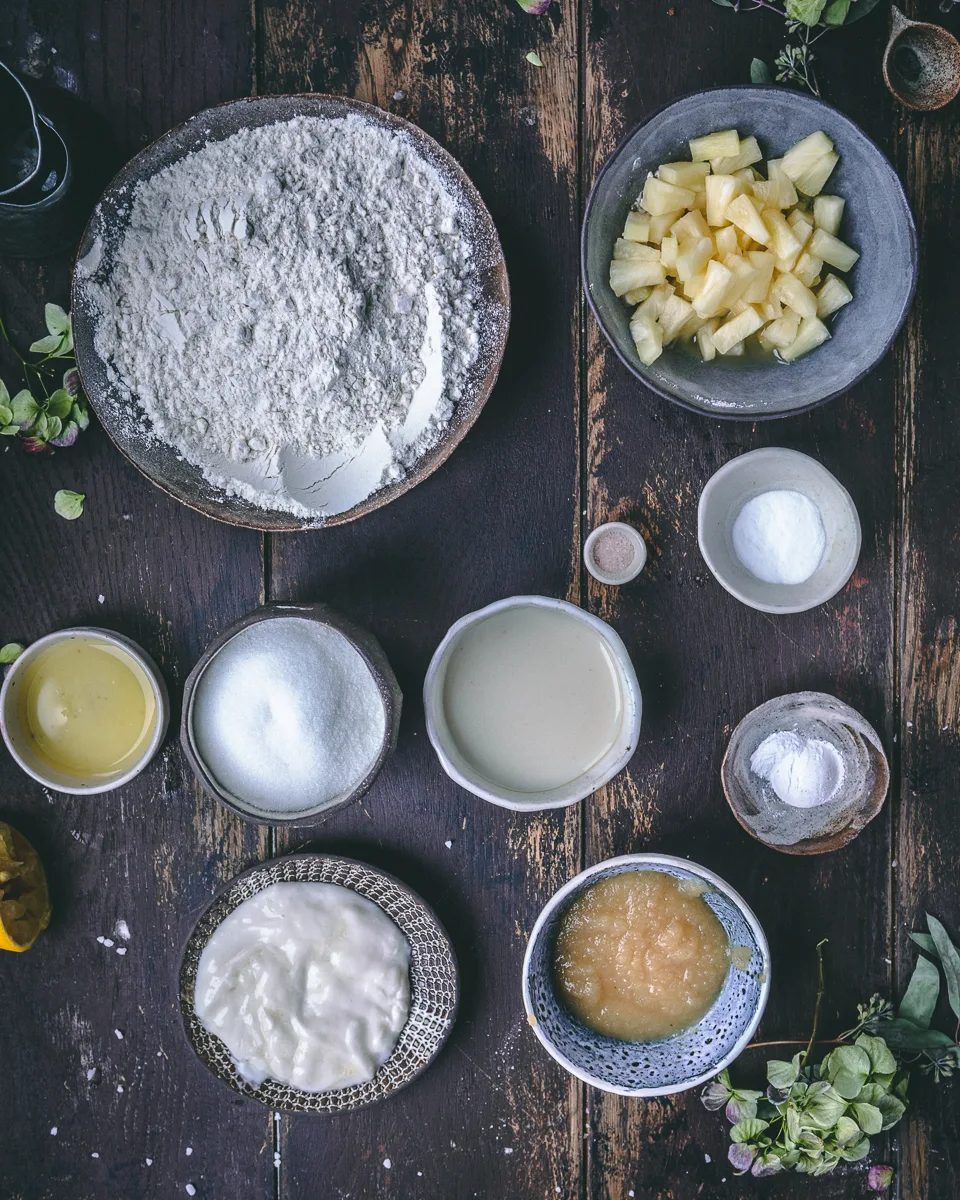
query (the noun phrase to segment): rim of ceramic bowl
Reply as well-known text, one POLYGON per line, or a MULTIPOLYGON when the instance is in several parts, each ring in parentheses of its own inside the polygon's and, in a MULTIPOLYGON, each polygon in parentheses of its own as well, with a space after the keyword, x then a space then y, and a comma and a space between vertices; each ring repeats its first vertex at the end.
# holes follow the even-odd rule
POLYGON ((846 587, 856 568, 862 547, 862 531, 858 511, 850 493, 829 469, 816 459, 800 451, 784 447, 763 447, 734 457, 712 474, 704 486, 698 504, 697 530, 700 553, 716 581, 734 598, 754 610, 779 615, 787 615, 809 611, 826 603, 846 587), (804 461, 811 473, 820 474, 836 492, 839 500, 847 510, 855 536, 848 568, 844 566, 845 573, 835 587, 812 602, 800 604, 785 603, 781 604, 763 603, 749 596, 724 577, 705 545, 704 529, 712 493, 723 479, 742 470, 746 462, 774 455, 788 455, 804 461))
POLYGON ((190 767, 201 786, 219 802, 244 819, 255 824, 273 826, 316 826, 337 811, 361 798, 370 789, 397 743, 402 705, 402 693, 386 654, 374 635, 323 602, 300 604, 267 604, 247 614, 229 626, 208 645, 187 678, 184 686, 180 730, 180 742, 190 767), (195 742, 192 724, 196 690, 204 673, 221 649, 247 629, 264 621, 280 618, 297 618, 311 621, 334 629, 359 653, 377 686, 385 711, 384 735, 377 757, 365 775, 350 792, 321 807, 284 816, 257 811, 221 785, 204 760, 195 742))
MULTIPOLYGON (((407 883, 383 868, 343 855, 319 852, 298 852, 259 862, 243 870, 219 887, 194 923, 182 946, 177 977, 178 1000, 184 1037, 199 1061, 221 1082, 242 1095, 277 1110, 325 1115, 365 1108, 389 1098, 419 1078, 434 1063, 449 1038, 457 1020, 460 997, 460 970, 452 940, 432 906, 407 883), (408 900, 448 955, 445 965, 452 999, 442 1016, 444 1026, 427 1056, 404 1079, 383 1094, 315 1108, 317 1097, 333 1097, 365 1085, 313 1093, 268 1079, 256 1087, 244 1081, 235 1068, 220 1068, 208 1059, 197 1039, 214 1039, 223 1046, 222 1040, 201 1026, 193 1007, 196 975, 200 954, 219 925, 249 896, 242 896, 233 904, 232 893, 242 891, 244 882, 261 872, 265 876, 263 887, 257 887, 251 896, 278 882, 330 882, 352 890, 377 904, 407 938, 411 948, 411 971, 413 967, 419 928, 404 929, 397 917, 367 890, 334 880, 305 878, 300 876, 335 871, 337 867, 354 868, 363 876, 385 881, 408 900), (284 1098, 261 1094, 262 1088, 282 1088, 284 1098), (207 932, 203 926, 212 920, 212 926, 207 932), (218 908, 226 909, 220 916, 215 912, 218 908), (289 870, 295 878, 284 877, 289 870)), ((404 1037, 406 1022, 389 1057, 377 1070, 377 1074, 387 1067, 404 1037)), ((430 955, 416 965, 424 978, 430 978, 430 955)), ((408 1023, 413 1012, 413 989, 408 1023)))
POLYGON ((850 117, 817 97, 804 95, 803 99, 836 114, 849 124, 858 135, 875 150, 890 167, 892 181, 904 208, 910 245, 911 278, 909 290, 893 331, 877 358, 845 386, 807 404, 781 412, 744 413, 721 410, 707 410, 669 392, 646 374, 639 363, 623 353, 609 332, 589 287, 587 268, 587 230, 600 183, 637 132, 653 123, 667 110, 695 96, 721 92, 760 93, 778 93, 796 99, 798 94, 786 88, 742 84, 699 89, 663 104, 630 129, 603 163, 592 185, 584 212, 580 241, 581 284, 589 307, 608 344, 631 374, 654 393, 689 411, 708 419, 753 422, 781 419, 806 413, 846 394, 866 378, 889 353, 907 318, 916 293, 919 273, 918 240, 915 222, 902 184, 888 157, 874 140, 850 117))
POLYGON ((632 581, 643 571, 648 555, 646 544, 641 534, 634 527, 623 521, 615 520, 605 522, 595 527, 586 538, 583 548, 583 562, 589 574, 599 582, 607 586, 624 586, 632 581), (596 562, 592 552, 596 542, 608 530, 620 530, 628 537, 635 550, 637 560, 631 566, 629 575, 619 576, 603 571, 596 562))
POLYGON ((464 789, 491 803, 515 811, 530 812, 571 806, 585 799, 620 773, 631 759, 637 747, 642 714, 642 695, 634 666, 624 643, 613 627, 590 613, 566 601, 537 595, 521 595, 502 599, 463 616, 450 627, 431 658, 424 684, 423 693, 427 735, 445 773, 464 789), (552 608, 570 614, 593 628, 604 638, 617 666, 624 702, 623 728, 627 733, 627 744, 618 755, 592 777, 591 771, 568 783, 546 791, 525 793, 498 788, 479 774, 467 775, 454 761, 447 749, 448 745, 459 752, 452 737, 445 738, 441 732, 442 721, 438 720, 442 704, 438 679, 456 640, 464 630, 505 609, 524 606, 552 608), (582 782, 591 777, 589 785, 582 782))
POLYGON ((115 175, 101 196, 82 233, 71 276, 71 299, 76 345, 76 364, 86 393, 112 444, 151 484, 189 508, 222 523, 271 532, 303 531, 340 525, 362 517, 394 501, 437 471, 461 444, 481 414, 499 376, 510 326, 511 302, 506 263, 496 225, 476 185, 454 155, 417 124, 384 109, 353 98, 315 92, 303 92, 238 98, 202 109, 141 148, 115 175), (477 295, 498 314, 487 364, 471 395, 460 399, 441 437, 398 481, 384 485, 346 511, 323 518, 304 518, 237 500, 237 508, 224 509, 225 491, 203 483, 199 467, 189 485, 163 477, 159 468, 134 454, 118 420, 104 420, 109 384, 106 365, 95 350, 92 320, 79 268, 106 220, 103 203, 164 168, 155 161, 167 142, 174 142, 192 127, 219 120, 223 109, 256 107, 276 109, 275 122, 305 114, 296 110, 297 105, 315 106, 312 116, 330 116, 320 111, 326 105, 338 110, 336 117, 356 113, 378 126, 408 135, 420 156, 442 174, 449 187, 452 179, 478 225, 473 250, 486 243, 490 248, 489 261, 476 278, 477 295), (289 114, 280 113, 284 106, 290 106, 289 114))
POLYGON ((601 1090, 623 1096, 650 1097, 675 1094, 690 1090, 712 1078, 736 1059, 744 1050, 760 1023, 769 997, 771 984, 771 961, 768 941, 759 920, 745 900, 727 881, 710 869, 688 859, 660 853, 633 853, 613 857, 586 868, 566 883, 549 899, 537 918, 529 937, 522 965, 522 996, 527 1019, 538 1039, 551 1056, 572 1075, 601 1090), (546 924, 560 906, 591 878, 602 871, 621 865, 653 867, 668 865, 688 871, 705 880, 722 893, 739 909, 755 938, 762 957, 764 978, 754 1014, 730 1051, 710 1069, 677 1086, 630 1089, 611 1084, 574 1064, 545 1035, 533 1007, 530 985, 530 967, 534 948, 546 924))
POLYGON ((145 769, 157 752, 167 732, 170 710, 168 693, 164 679, 152 658, 134 640, 112 630, 93 626, 77 626, 52 632, 31 643, 10 666, 0 688, 0 733, 12 758, 25 773, 45 787, 61 793, 80 796, 102 794, 116 789, 131 781, 145 769), (150 682, 157 713, 154 731, 141 756, 121 775, 107 782, 85 785, 66 785, 37 771, 21 754, 7 728, 6 711, 16 681, 29 664, 47 646, 81 636, 113 645, 129 653, 142 669, 150 682))

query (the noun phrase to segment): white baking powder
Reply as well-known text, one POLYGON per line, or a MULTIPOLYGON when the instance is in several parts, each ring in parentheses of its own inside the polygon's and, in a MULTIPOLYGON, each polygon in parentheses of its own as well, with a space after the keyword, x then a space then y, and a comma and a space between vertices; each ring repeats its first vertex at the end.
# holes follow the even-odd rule
POLYGON ((311 810, 347 792, 364 779, 378 757, 385 736, 386 712, 376 681, 360 653, 338 630, 304 618, 286 617, 262 621, 242 630, 218 651, 201 676, 193 699, 192 728, 197 751, 219 784, 251 810, 266 814, 311 810))
POLYGON ((478 308, 470 278, 472 249, 466 209, 408 136, 354 115, 341 119, 306 117, 238 132, 222 141, 211 142, 135 187, 124 232, 112 255, 98 242, 78 267, 84 294, 97 313, 95 344, 112 380, 148 420, 138 428, 172 445, 214 485, 263 507, 313 518, 348 510, 385 484, 398 480, 438 441, 454 410, 478 351, 478 308))
POLYGON ((795 731, 783 730, 774 732, 761 741, 751 756, 750 767, 755 774, 768 782, 777 796, 783 803, 799 808, 813 808, 829 802, 836 795, 844 780, 845 766, 841 755, 831 743, 818 739, 807 739, 795 731))
POLYGON ((797 585, 809 579, 820 565, 826 546, 826 535, 820 511, 816 504, 805 495, 794 490, 772 490, 760 494, 743 505, 735 520, 732 533, 734 551, 744 567, 757 578, 767 583, 797 585))

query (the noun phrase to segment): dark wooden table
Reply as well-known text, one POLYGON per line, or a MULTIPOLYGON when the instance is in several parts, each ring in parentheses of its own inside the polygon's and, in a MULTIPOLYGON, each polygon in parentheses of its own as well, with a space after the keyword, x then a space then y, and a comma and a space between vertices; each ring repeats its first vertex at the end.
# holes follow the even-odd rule
MULTIPOLYGON (((609 351, 583 304, 578 275, 579 214, 599 164, 629 127, 667 100, 701 87, 745 81, 753 54, 774 57, 783 25, 769 13, 734 13, 703 0, 559 0, 544 19, 528 18, 512 0, 328 0, 6 0, 0 8, 0 56, 33 76, 73 92, 103 117, 126 156, 202 107, 253 93, 314 90, 361 97, 418 122, 457 156, 483 193, 502 235, 514 294, 514 321, 500 383, 475 429, 444 469, 396 503, 352 526, 295 536, 261 536, 207 521, 161 494, 128 466, 96 427, 55 458, 31 459, 5 441, 0 457, 0 640, 29 640, 66 624, 99 623, 135 636, 161 662, 174 696, 207 641, 262 600, 329 600, 381 638, 407 696, 398 751, 367 798, 314 831, 292 833, 245 825, 196 789, 174 738, 133 786, 96 799, 46 793, 0 754, 0 812, 36 841, 52 876, 55 922, 28 956, 0 955, 0 1196, 5 1200, 91 1200, 184 1195, 189 1183, 200 1198, 528 1198, 849 1197, 865 1193, 865 1166, 830 1178, 735 1179, 727 1166, 725 1125, 691 1094, 645 1103, 596 1092, 566 1075, 543 1051, 524 1022, 518 976, 527 933, 547 896, 586 863, 640 848, 689 855, 734 882, 769 932, 776 972, 761 1037, 806 1038, 814 996, 814 943, 829 936, 825 1035, 851 1024, 857 1000, 902 986, 914 959, 906 936, 929 907, 958 932, 960 664, 957 648, 960 243, 956 106, 923 118, 896 109, 879 78, 886 23, 881 11, 820 44, 824 96, 863 125, 894 159, 914 206, 923 254, 920 296, 894 352, 851 395, 808 415, 760 426, 703 420, 643 391, 609 351), (325 1119, 274 1115, 231 1094, 194 1059, 181 1034, 174 983, 184 937, 218 885, 252 862, 304 845, 349 853, 393 869, 432 902, 452 933, 463 970, 463 1010, 448 1047, 424 1078, 371 1111, 325 1119), (427 743, 419 692, 430 654, 453 619, 497 598, 524 591, 566 597, 612 621, 633 654, 646 701, 641 745, 627 772, 580 807, 523 818, 484 803, 448 782, 427 743), (732 726, 758 702, 801 687, 831 691, 861 710, 884 735, 894 774, 884 813, 846 850, 821 858, 793 858, 762 849, 735 824, 719 789, 719 761, 732 726), (696 548, 696 505, 703 482, 731 456, 768 443, 795 447, 819 457, 853 492, 863 523, 863 557, 848 588, 817 611, 778 620, 742 607, 714 583, 696 548), (623 591, 596 586, 579 567, 583 532, 607 517, 626 517, 645 533, 652 555, 643 577, 623 591), (62 486, 87 493, 84 517, 71 524, 54 515, 53 492, 62 486), (121 918, 132 934, 125 958, 99 943, 121 918)), ((956 1086, 915 1082, 909 1120, 879 1150, 908 1200, 953 1200, 960 1192, 956 1086)), ((0 311, 21 343, 38 336, 42 300, 68 301, 69 260, 0 263, 0 311)), ((760 1051, 737 1064, 743 1077, 763 1071, 760 1051)), ((912 14, 938 20, 934 0, 907 5, 912 14)))

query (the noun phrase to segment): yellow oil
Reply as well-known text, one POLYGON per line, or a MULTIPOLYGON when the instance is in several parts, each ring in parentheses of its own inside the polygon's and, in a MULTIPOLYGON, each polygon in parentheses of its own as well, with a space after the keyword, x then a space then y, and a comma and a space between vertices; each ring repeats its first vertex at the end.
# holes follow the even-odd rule
POLYGON ((90 781, 122 773, 138 760, 156 725, 157 707, 149 678, 136 660, 123 649, 87 636, 79 636, 52 644, 27 665, 20 685, 18 711, 20 726, 38 760, 59 773, 90 781))

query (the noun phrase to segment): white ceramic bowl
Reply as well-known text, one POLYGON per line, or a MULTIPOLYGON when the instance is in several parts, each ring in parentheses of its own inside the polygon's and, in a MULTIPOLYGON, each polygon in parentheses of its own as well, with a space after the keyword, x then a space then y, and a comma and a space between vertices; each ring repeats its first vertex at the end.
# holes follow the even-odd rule
POLYGON ((764 448, 744 454, 723 465, 707 482, 700 499, 698 511, 698 542, 705 561, 718 582, 742 603, 760 611, 782 614, 806 611, 828 601, 846 585, 856 566, 861 548, 861 530, 857 510, 848 492, 822 464, 800 452, 782 448, 764 448), (812 576, 800 584, 779 584, 762 581, 749 572, 736 555, 731 532, 742 506, 761 493, 780 489, 797 491, 808 497, 820 510, 827 542, 822 560, 812 576))
POLYGON ((516 596, 499 601, 463 617, 452 626, 433 655, 424 684, 424 698, 427 732, 445 772, 462 787, 490 802, 517 811, 532 811, 572 805, 587 797, 619 773, 631 758, 638 744, 642 707, 641 693, 634 668, 625 646, 617 633, 600 619, 565 601, 539 596, 516 596), (463 631, 499 612, 516 606, 539 606, 563 611, 590 626, 603 637, 618 671, 624 706, 619 736, 612 747, 589 771, 568 783, 547 791, 523 792, 501 788, 480 774, 462 755, 448 727, 443 708, 443 695, 446 672, 451 653, 463 631))
POLYGON ((689 1090, 714 1076, 743 1052, 760 1022, 770 992, 770 955, 767 940, 759 921, 742 897, 715 872, 681 857, 640 853, 616 857, 591 866, 569 881, 549 900, 534 925, 524 959, 522 980, 523 1000, 529 1024, 550 1055, 570 1073, 599 1089, 626 1096, 661 1096, 689 1090), (698 1023, 667 1038, 642 1043, 622 1041, 590 1030, 567 1011, 556 995, 553 966, 554 947, 559 923, 570 904, 587 888, 611 876, 634 871, 655 871, 708 884, 703 897, 722 925, 731 946, 750 950, 749 959, 742 968, 732 962, 717 1000, 698 1023))
POLYGON ((169 718, 169 700, 164 680, 152 659, 132 640, 115 632, 95 627, 75 627, 52 633, 30 644, 8 669, 0 693, 0 731, 11 756, 26 773, 43 785, 59 792, 77 795, 91 795, 113 790, 129 782, 144 769, 159 749, 166 732, 169 718), (120 648, 139 664, 151 685, 156 715, 153 733, 137 760, 125 770, 91 781, 53 770, 34 754, 21 727, 17 709, 18 688, 28 665, 44 650, 53 644, 76 638, 84 638, 120 648))
POLYGON ((647 559, 647 550, 645 542, 639 532, 627 523, 612 520, 597 527, 587 536, 583 550, 583 560, 587 570, 597 581, 609 586, 622 586, 636 577, 642 571, 647 559), (634 558, 626 570, 618 574, 605 571, 596 561, 594 554, 597 543, 608 531, 618 531, 630 542, 634 550, 634 558))

